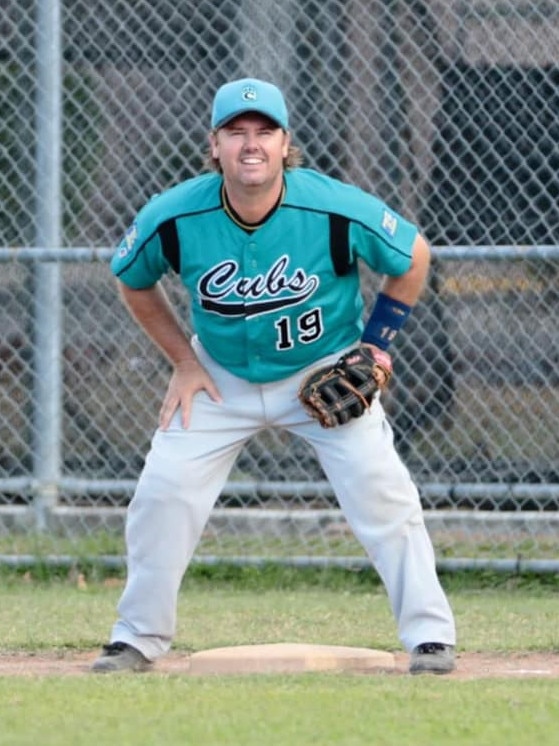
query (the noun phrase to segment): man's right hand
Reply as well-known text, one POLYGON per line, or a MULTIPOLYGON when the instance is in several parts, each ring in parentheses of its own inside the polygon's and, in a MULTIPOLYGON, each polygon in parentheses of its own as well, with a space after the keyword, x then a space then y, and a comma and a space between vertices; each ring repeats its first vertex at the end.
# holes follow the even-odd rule
POLYGON ((169 426, 172 419, 177 409, 181 408, 181 422, 184 429, 188 428, 190 421, 191 406, 194 395, 199 391, 206 390, 211 399, 218 403, 222 401, 221 395, 213 380, 205 369, 195 357, 181 362, 175 365, 159 414, 159 427, 165 431, 169 426))

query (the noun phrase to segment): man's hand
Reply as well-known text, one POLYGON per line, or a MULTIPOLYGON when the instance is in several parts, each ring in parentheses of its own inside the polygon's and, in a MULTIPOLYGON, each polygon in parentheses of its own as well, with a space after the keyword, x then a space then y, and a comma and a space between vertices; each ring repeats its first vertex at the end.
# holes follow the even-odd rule
POLYGON ((159 425, 161 429, 166 430, 178 408, 181 408, 181 417, 182 427, 186 429, 189 425, 192 400, 195 394, 199 391, 205 390, 215 402, 222 402, 220 393, 213 380, 205 369, 194 356, 175 365, 159 414, 159 425))

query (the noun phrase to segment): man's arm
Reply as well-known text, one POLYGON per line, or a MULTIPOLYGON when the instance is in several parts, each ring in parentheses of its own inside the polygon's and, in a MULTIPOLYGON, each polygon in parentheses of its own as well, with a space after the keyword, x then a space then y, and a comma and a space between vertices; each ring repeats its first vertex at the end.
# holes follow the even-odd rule
POLYGON ((412 259, 410 267, 403 275, 396 277, 385 277, 370 317, 365 327, 362 337, 362 342, 375 348, 386 351, 408 318, 424 287, 430 264, 430 249, 425 239, 419 233, 415 239, 412 249, 412 259))
POLYGON ((418 233, 414 242, 412 250, 412 262, 408 271, 403 275, 399 277, 386 277, 382 285, 381 291, 388 296, 409 306, 415 305, 425 285, 430 265, 431 252, 429 246, 424 238, 418 233))
POLYGON ((159 283, 149 288, 139 290, 131 288, 118 280, 119 292, 124 303, 132 316, 147 335, 157 346, 173 366, 179 365, 183 362, 196 360, 195 355, 188 338, 181 327, 164 290, 159 283))
POLYGON ((159 414, 159 423, 162 430, 167 428, 177 408, 181 407, 183 427, 188 427, 192 399, 195 393, 201 390, 206 390, 210 397, 217 402, 221 401, 220 393, 206 370, 199 362, 188 338, 181 326, 160 283, 146 289, 132 289, 119 280, 118 286, 121 297, 131 315, 146 334, 157 346, 173 366, 173 373, 159 414))

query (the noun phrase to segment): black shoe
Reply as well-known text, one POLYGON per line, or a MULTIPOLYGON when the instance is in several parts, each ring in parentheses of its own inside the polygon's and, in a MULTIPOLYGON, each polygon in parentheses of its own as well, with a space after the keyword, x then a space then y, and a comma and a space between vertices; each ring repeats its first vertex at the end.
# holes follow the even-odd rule
POLYGON ((90 671, 97 673, 106 673, 124 671, 132 671, 139 672, 148 670, 152 664, 142 653, 133 647, 123 642, 115 642, 104 646, 101 656, 95 660, 90 671))
POLYGON ((446 674, 452 672, 455 668, 455 659, 454 646, 435 642, 427 642, 419 645, 414 648, 411 654, 411 658, 409 670, 412 675, 425 673, 438 674, 446 674))

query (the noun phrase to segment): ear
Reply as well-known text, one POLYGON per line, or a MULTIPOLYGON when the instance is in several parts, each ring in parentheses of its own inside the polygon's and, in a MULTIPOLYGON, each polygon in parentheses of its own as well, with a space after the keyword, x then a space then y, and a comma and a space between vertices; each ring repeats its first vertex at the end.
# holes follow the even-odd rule
POLYGON ((208 134, 208 139, 210 148, 211 156, 214 160, 218 158, 218 150, 217 131, 213 130, 208 134))
POLYGON ((287 132, 284 132, 284 137, 282 149, 282 156, 285 160, 287 157, 289 152, 289 148, 291 143, 291 134, 289 131, 285 131, 287 132))

